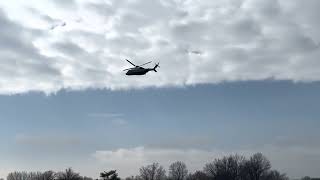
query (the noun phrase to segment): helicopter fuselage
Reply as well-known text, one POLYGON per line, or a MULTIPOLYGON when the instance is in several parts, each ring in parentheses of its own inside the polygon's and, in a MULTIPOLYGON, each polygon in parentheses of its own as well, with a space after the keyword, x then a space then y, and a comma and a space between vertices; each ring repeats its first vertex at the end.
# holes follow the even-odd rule
POLYGON ((141 66, 151 63, 151 61, 138 66, 134 64, 130 61, 126 59, 126 61, 130 63, 130 64, 134 66, 133 68, 128 68, 123 70, 123 71, 127 71, 126 74, 127 75, 145 75, 147 72, 152 71, 157 72, 156 68, 160 67, 159 66, 159 62, 158 64, 157 62, 153 68, 144 68, 141 66))
POLYGON ((127 71, 126 75, 144 75, 152 69, 147 68, 137 67, 132 69, 131 69, 127 71))

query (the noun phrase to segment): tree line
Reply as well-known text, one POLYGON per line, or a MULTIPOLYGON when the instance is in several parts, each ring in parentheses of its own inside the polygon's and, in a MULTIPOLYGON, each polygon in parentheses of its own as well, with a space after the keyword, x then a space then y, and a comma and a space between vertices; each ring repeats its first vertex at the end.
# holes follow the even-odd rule
MULTIPOLYGON (((230 155, 215 159, 211 162, 205 164, 204 168, 191 173, 189 172, 185 163, 181 161, 176 161, 169 166, 168 173, 166 172, 165 168, 158 163, 153 163, 149 165, 143 166, 139 169, 139 174, 137 175, 125 178, 124 180, 289 180, 287 175, 271 168, 271 163, 262 153, 257 153, 248 158, 240 155, 230 155)), ((74 172, 70 167, 64 171, 60 172, 49 171, 41 172, 13 172, 8 174, 7 180, 95 180, 91 177, 82 176, 78 173, 74 172)), ((100 179, 95 179, 98 180, 121 180, 116 170, 112 170, 108 171, 100 172, 100 179)), ((300 180, 313 180, 311 177, 305 177, 300 180)))

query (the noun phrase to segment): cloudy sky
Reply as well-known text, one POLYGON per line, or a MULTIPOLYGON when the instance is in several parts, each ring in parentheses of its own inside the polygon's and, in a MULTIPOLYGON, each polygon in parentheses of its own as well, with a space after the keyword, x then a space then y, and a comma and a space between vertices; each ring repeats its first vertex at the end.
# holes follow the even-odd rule
POLYGON ((319 102, 320 98, 320 46, 319 0, 152 0, 13 0, 0 2, 0 139, 2 145, 0 151, 0 177, 5 177, 8 172, 15 170, 60 170, 70 166, 85 175, 96 177, 101 170, 116 168, 122 177, 137 173, 139 166, 157 161, 166 166, 174 160, 182 160, 186 162, 190 170, 201 169, 205 163, 216 157, 236 152, 248 155, 259 151, 267 155, 275 168, 287 173, 291 177, 320 176, 317 166, 320 162, 319 102), (159 72, 137 77, 127 77, 122 70, 130 67, 125 58, 130 59, 138 65, 148 61, 161 62, 159 72))

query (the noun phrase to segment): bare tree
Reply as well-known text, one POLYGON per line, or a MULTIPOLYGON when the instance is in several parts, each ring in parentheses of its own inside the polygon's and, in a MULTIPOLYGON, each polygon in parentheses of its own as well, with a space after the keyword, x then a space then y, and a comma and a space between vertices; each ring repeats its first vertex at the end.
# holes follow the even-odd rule
POLYGON ((8 174, 7 179, 8 180, 53 180, 55 179, 55 175, 53 171, 47 171, 43 173, 41 172, 13 172, 8 174))
POLYGON ((8 174, 7 179, 8 180, 93 180, 92 178, 84 176, 85 177, 80 176, 79 173, 75 173, 70 167, 63 172, 60 172, 56 173, 52 171, 38 172, 13 172, 8 174))
POLYGON ((131 177, 126 177, 125 180, 141 180, 140 176, 129 176, 131 177))
POLYGON ((301 180, 312 180, 312 178, 308 176, 304 176, 306 177, 301 178, 301 180))
POLYGON ((140 170, 140 178, 143 180, 165 180, 166 178, 166 176, 164 168, 157 163, 153 163, 153 164, 141 167, 140 170))
POLYGON ((56 175, 56 180, 80 180, 83 178, 78 174, 80 173, 76 173, 70 168, 67 169, 63 172, 58 172, 56 175))
POLYGON ((169 166, 169 179, 172 180, 184 180, 186 177, 188 173, 187 167, 186 167, 185 163, 181 162, 182 161, 178 161, 173 163, 169 166))
POLYGON ((13 173, 9 173, 7 177, 7 180, 30 180, 30 178, 27 172, 11 172, 13 173))
POLYGON ((93 180, 93 178, 84 176, 83 175, 82 180, 93 180))
POLYGON ((55 178, 55 173, 54 172, 50 170, 51 171, 46 171, 42 173, 42 180, 54 180, 55 178))
POLYGON ((264 175, 270 170, 271 166, 270 162, 266 157, 261 154, 263 153, 257 153, 250 157, 250 158, 245 164, 245 168, 247 176, 247 179, 252 180, 261 180, 264 175))
POLYGON ((191 174, 189 174, 186 178, 186 180, 210 180, 209 176, 207 176, 207 174, 201 171, 196 171, 195 173, 191 174))
POLYGON ((42 180, 42 177, 43 173, 39 172, 30 172, 28 173, 29 179, 30 180, 42 180))
POLYGON ((260 179, 265 180, 289 180, 289 178, 285 175, 287 174, 282 174, 276 170, 272 170, 268 172, 260 179))
POLYGON ((206 164, 204 168, 204 172, 211 178, 215 180, 238 180, 242 179, 242 170, 245 163, 245 159, 243 156, 235 155, 230 155, 232 156, 224 157, 221 159, 215 159, 213 162, 206 164))

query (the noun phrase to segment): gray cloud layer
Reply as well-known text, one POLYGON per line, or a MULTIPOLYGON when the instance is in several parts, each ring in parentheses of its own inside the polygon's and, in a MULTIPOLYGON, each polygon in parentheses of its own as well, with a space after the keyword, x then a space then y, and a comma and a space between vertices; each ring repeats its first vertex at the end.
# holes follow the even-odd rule
POLYGON ((202 83, 218 83, 224 81, 262 80, 267 79, 300 81, 307 82, 320 80, 319 60, 320 52, 319 48, 320 28, 318 21, 319 15, 317 8, 320 4, 317 0, 300 1, 296 0, 271 0, 267 1, 255 0, 182 1, 170 0, 149 1, 145 0, 118 1, 112 0, 106 2, 86 1, 71 1, 67 3, 55 0, 53 4, 58 5, 52 7, 43 3, 36 2, 28 4, 25 11, 13 12, 9 9, 18 9, 18 5, 2 2, 0 6, 3 10, 0 14, 0 19, 2 26, 0 30, 0 59, 1 63, 0 94, 6 94, 33 91, 54 92, 62 88, 74 89, 93 88, 103 88, 114 89, 192 85, 202 83), (151 60, 161 61, 161 68, 159 73, 151 73, 144 77, 125 77, 123 69, 131 66, 123 60, 128 57, 138 64, 151 60), (51 31, 46 28, 49 24, 59 20, 66 21, 66 26, 51 31), (31 8, 30 22, 20 18, 29 13, 31 8))

